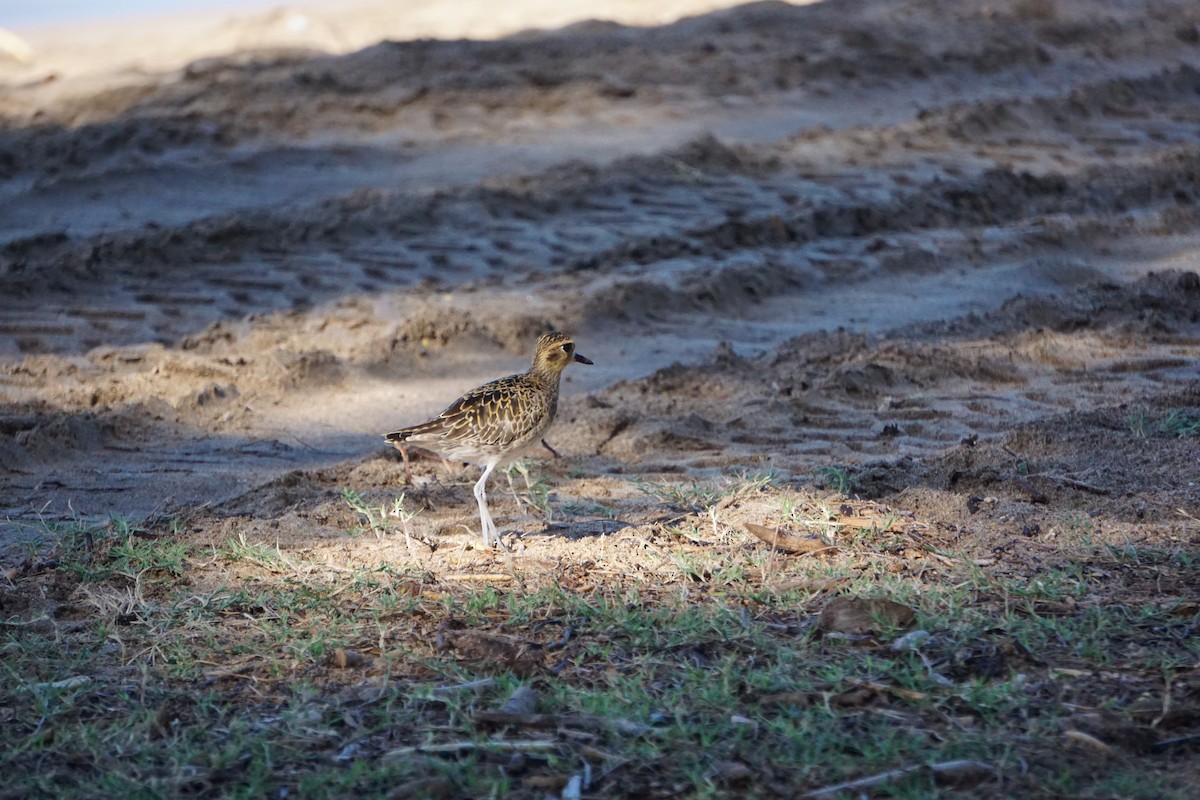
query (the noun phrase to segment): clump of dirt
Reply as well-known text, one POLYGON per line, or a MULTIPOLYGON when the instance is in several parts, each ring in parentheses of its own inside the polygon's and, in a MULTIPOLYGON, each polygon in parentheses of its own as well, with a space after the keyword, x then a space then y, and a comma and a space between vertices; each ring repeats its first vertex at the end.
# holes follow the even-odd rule
POLYGON ((453 344, 457 346, 485 343, 493 346, 497 345, 509 352, 523 354, 531 353, 531 345, 541 334, 554 330, 553 324, 545 318, 533 315, 473 313, 461 308, 438 306, 428 306, 407 317, 396 329, 392 341, 392 347, 413 350, 441 349, 453 344))

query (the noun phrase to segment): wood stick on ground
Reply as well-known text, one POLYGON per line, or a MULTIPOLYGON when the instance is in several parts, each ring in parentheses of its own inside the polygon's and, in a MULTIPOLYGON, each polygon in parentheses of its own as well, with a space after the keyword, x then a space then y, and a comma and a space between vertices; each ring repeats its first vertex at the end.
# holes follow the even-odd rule
POLYGON ((496 740, 479 743, 467 740, 455 742, 423 745, 398 748, 384 753, 382 758, 386 760, 409 758, 417 754, 449 754, 479 750, 490 750, 504 752, 522 751, 542 752, 559 748, 562 744, 557 740, 508 741, 496 740))
POLYGON ((634 721, 579 714, 514 714, 503 711, 481 710, 474 713, 472 718, 476 723, 542 729, 572 728, 591 731, 612 732, 628 736, 640 736, 652 731, 651 726, 634 721))
POLYGON ((931 772, 939 785, 974 785, 995 777, 996 773, 995 768, 981 762, 972 760, 957 760, 929 765, 923 765, 901 768, 806 792, 800 797, 821 800, 835 797, 844 792, 854 792, 873 788, 899 779, 926 771, 931 772))
POLYGON ((1102 496, 1106 496, 1111 494, 1110 490, 1103 487, 1096 486, 1070 477, 1048 473, 1039 473, 1029 477, 1041 477, 1084 492, 1102 496))
POLYGON ((435 696, 451 694, 463 691, 476 691, 493 687, 496 683, 495 678, 485 678, 463 683, 436 687, 431 691, 435 696))

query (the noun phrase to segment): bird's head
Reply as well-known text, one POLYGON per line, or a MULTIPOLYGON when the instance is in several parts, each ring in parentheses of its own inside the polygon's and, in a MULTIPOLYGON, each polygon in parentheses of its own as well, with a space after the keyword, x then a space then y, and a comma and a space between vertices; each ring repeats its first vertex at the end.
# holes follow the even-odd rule
POLYGON ((545 333, 538 339, 533 360, 533 370, 539 372, 560 373, 573 361, 590 365, 594 362, 576 352, 575 344, 571 337, 560 332, 545 333))

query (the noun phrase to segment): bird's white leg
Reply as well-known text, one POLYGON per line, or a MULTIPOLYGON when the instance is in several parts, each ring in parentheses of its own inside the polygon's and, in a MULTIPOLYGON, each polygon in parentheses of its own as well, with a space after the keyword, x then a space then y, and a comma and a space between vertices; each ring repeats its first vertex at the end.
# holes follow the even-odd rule
POLYGON ((486 482, 494 467, 491 463, 484 466, 481 477, 474 486, 473 493, 477 501, 480 515, 483 540, 485 547, 490 546, 491 542, 491 530, 493 526, 487 506, 486 495, 486 482))
POLYGON ((473 492, 477 500, 480 513, 483 538, 485 547, 490 547, 494 543, 504 549, 496 527, 490 515, 487 503, 486 490, 486 483, 495 465, 487 463, 479 481, 475 484, 473 492))

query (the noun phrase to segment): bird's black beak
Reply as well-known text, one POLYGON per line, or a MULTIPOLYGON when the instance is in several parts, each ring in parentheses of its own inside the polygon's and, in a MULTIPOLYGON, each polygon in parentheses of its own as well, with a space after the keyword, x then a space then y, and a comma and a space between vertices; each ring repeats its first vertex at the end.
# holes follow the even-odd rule
POLYGON ((579 353, 575 353, 574 358, 575 361, 584 364, 588 365, 592 365, 595 363, 579 353))

